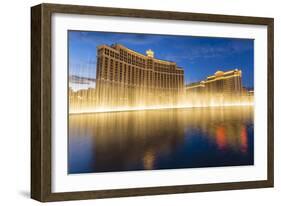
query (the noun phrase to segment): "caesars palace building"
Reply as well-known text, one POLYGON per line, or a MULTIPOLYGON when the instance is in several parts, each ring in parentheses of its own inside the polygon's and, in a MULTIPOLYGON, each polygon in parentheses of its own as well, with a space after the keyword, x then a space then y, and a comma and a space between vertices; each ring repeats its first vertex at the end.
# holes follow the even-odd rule
POLYGON ((187 95, 198 94, 204 94, 215 95, 217 94, 226 96, 241 95, 243 91, 242 78, 242 71, 238 69, 233 69, 235 70, 230 70, 225 72, 221 71, 214 72, 216 73, 207 77, 205 80, 198 82, 193 83, 185 86, 186 93, 187 95))
POLYGON ((180 98, 184 93, 184 70, 178 67, 175 62, 167 61, 154 58, 154 52, 151 50, 146 51, 146 55, 134 51, 120 44, 115 44, 110 46, 106 45, 100 45, 97 49, 96 92, 97 104, 107 106, 144 106, 172 104, 176 104, 180 98))

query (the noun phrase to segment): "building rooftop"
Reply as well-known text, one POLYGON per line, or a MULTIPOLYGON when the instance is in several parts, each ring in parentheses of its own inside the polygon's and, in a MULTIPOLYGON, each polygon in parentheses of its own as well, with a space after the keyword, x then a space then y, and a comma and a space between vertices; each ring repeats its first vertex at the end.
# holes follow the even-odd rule
POLYGON ((205 81, 201 81, 199 82, 195 82, 185 85, 186 88, 202 87, 204 86, 205 81))
POLYGON ((242 75, 242 71, 236 68, 237 69, 230 70, 225 72, 220 70, 216 71, 215 74, 207 77, 207 80, 210 80, 220 77, 230 76, 236 73, 239 75, 242 75))
MULTIPOLYGON (((154 51, 153 51, 150 49, 149 48, 146 52, 146 55, 145 55, 141 53, 131 49, 121 44, 115 43, 117 44, 113 44, 109 46, 110 45, 103 44, 105 45, 101 45, 98 47, 105 46, 113 49, 117 49, 119 47, 130 51, 131 52, 136 53, 134 54, 139 55, 145 58, 148 57, 152 57, 154 60, 167 63, 176 64, 174 61, 166 60, 161 59, 157 58, 154 57, 154 51)), ((183 68, 177 67, 181 69, 183 68)))

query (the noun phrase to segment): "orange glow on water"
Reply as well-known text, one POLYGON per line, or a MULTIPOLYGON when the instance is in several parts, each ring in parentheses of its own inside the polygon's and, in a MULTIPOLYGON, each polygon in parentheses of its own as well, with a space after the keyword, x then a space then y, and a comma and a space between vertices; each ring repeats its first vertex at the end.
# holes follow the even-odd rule
MULTIPOLYGON (((129 112, 114 112, 86 114, 69 115, 69 137, 70 151, 74 154, 85 154, 86 157, 84 161, 88 166, 88 159, 92 157, 92 164, 89 164, 89 169, 93 168, 92 165, 95 165, 98 171, 102 172, 111 165, 111 170, 116 166, 119 172, 120 164, 124 165, 124 171, 132 166, 141 167, 148 170, 159 168, 165 159, 169 162, 174 162, 175 165, 184 164, 191 166, 196 166, 201 157, 206 158, 214 155, 215 159, 209 158, 215 166, 218 161, 228 161, 232 158, 237 158, 232 154, 238 154, 241 158, 237 159, 237 165, 253 155, 252 150, 253 141, 246 140, 253 134, 251 125, 254 117, 254 109, 251 105, 241 107, 219 107, 205 108, 183 109, 174 109, 152 110, 129 112), (86 153, 87 148, 83 145, 91 145, 86 153), (180 155, 175 158, 175 154, 180 155)), ((250 159, 248 164, 252 164, 250 159)))
POLYGON ((241 150, 243 153, 247 152, 248 146, 248 142, 247 131, 246 127, 242 127, 241 132, 241 150))
POLYGON ((219 148, 221 149, 225 148, 226 144, 227 144, 226 135, 226 131, 224 127, 222 126, 221 126, 217 128, 216 131, 216 141, 219 148))

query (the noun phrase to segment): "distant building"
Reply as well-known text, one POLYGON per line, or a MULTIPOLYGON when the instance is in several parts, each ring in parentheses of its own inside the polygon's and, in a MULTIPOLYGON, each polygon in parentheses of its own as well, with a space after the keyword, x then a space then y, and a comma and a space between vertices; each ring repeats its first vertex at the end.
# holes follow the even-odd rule
POLYGON ((243 90, 242 83, 242 71, 237 69, 233 69, 235 70, 226 71, 226 72, 221 71, 217 71, 214 75, 210 76, 208 76, 205 80, 187 85, 186 84, 185 91, 186 89, 186 94, 209 94, 213 95, 217 94, 230 95, 241 95, 243 90))
POLYGON ((177 100, 178 97, 183 94, 184 88, 184 70, 177 66, 175 62, 168 61, 155 58, 153 50, 148 50, 145 55, 139 53, 119 44, 115 44, 110 46, 106 45, 102 45, 97 48, 97 71, 96 78, 97 76, 96 84, 98 104, 105 105, 111 104, 112 105, 124 105, 133 106, 140 105, 163 104, 170 103, 177 100))
POLYGON ((249 90, 247 93, 248 96, 254 96, 254 91, 253 90, 249 90))
POLYGON ((227 95, 240 94, 241 94, 242 88, 242 71, 237 69, 236 69, 229 71, 225 72, 221 71, 217 71, 214 75, 207 77, 207 79, 205 82, 207 92, 212 93, 222 93, 227 95))
POLYGON ((254 96, 254 92, 253 88, 249 88, 243 87, 242 89, 244 97, 245 96, 254 96))
POLYGON ((71 106, 73 107, 82 106, 84 107, 89 106, 93 104, 93 102, 96 102, 96 89, 94 88, 83 89, 76 91, 74 91, 71 87, 68 92, 69 101, 71 106))
POLYGON ((205 86, 205 82, 203 81, 199 81, 201 82, 196 82, 186 85, 185 88, 187 94, 202 94, 206 91, 205 86))

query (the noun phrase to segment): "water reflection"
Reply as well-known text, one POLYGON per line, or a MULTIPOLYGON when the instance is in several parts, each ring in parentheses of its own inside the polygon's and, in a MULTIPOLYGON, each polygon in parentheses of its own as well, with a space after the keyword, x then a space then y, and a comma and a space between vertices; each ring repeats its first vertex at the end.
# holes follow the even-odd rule
POLYGON ((242 107, 206 108, 144 111, 124 112, 87 114, 79 115, 69 115, 69 173, 103 172, 112 171, 127 171, 131 170, 187 168, 220 166, 253 165, 253 108, 250 106, 242 107))

